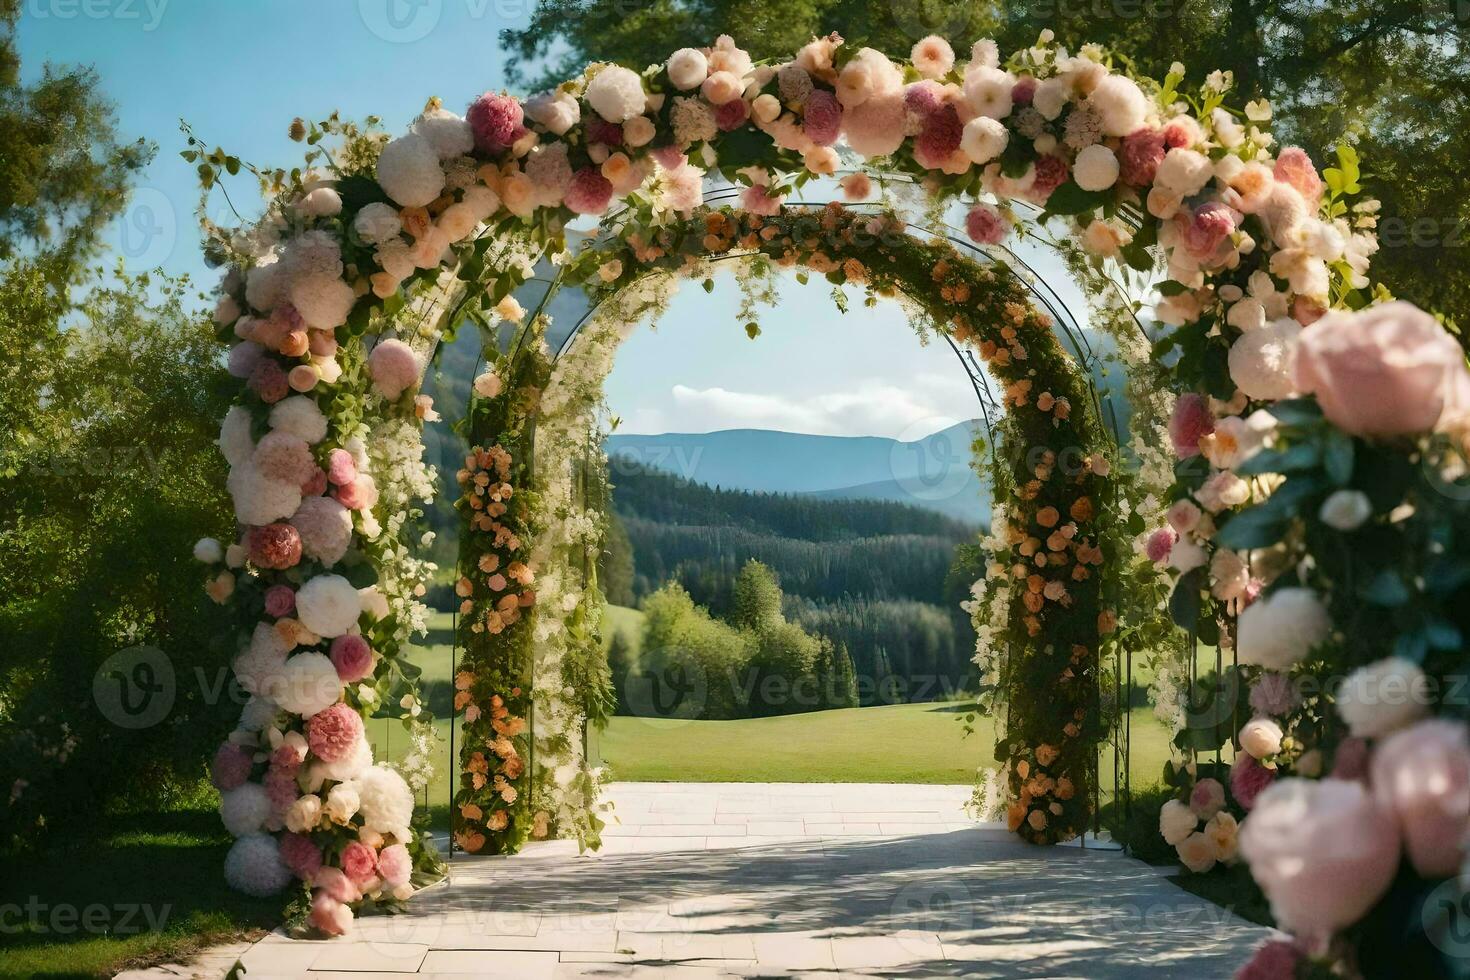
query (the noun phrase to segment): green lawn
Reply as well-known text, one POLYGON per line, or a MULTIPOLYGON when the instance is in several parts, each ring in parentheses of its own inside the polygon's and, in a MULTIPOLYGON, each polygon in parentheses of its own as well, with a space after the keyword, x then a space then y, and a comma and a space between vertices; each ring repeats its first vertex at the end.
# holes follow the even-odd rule
POLYGON ((213 809, 200 805, 197 809, 106 818, 98 838, 54 842, 42 851, 7 860, 0 882, 0 977, 110 976, 125 968, 186 958, 198 949, 259 935, 280 921, 281 902, 277 899, 254 900, 226 888, 221 869, 230 840, 213 809))
MULTIPOLYGON (((108 976, 124 968, 187 958, 195 949, 257 934, 279 922, 279 900, 252 900, 226 889, 221 868, 230 841, 208 799, 177 811, 99 820, 99 836, 83 841, 57 841, 44 851, 7 863, 0 880, 0 976, 108 976)), ((968 708, 966 701, 836 710, 775 718, 721 722, 615 717, 604 732, 593 736, 593 752, 618 780, 970 783, 980 765, 993 766, 993 726, 978 718, 975 733, 966 738, 960 719, 968 708)), ((423 669, 426 696, 436 714, 440 742, 436 775, 425 799, 435 826, 446 827, 451 772, 449 707, 453 658, 452 616, 435 614, 428 639, 411 656, 423 669)), ((1164 733, 1147 706, 1133 710, 1132 784, 1143 788, 1156 782, 1168 753, 1164 733)), ((373 719, 367 727, 377 758, 400 758, 408 749, 408 736, 397 719, 373 719)), ((635 647, 641 635, 641 612, 611 607, 605 632, 621 631, 635 647)), ((1105 801, 1112 784, 1113 757, 1109 747, 1100 758, 1105 801)))

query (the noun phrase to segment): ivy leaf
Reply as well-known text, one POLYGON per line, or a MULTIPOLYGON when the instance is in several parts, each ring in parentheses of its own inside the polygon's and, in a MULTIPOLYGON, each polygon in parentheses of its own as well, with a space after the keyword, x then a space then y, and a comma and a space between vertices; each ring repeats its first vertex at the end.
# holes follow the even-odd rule
POLYGON ((706 293, 712 293, 715 285, 712 278, 706 278, 701 282, 702 287, 706 293))
POLYGON ((1319 422, 1322 418, 1321 408, 1313 398, 1300 398, 1282 401, 1270 406, 1266 410, 1282 424, 1289 426, 1307 426, 1319 422))
POLYGON ((1045 206, 1046 212, 1057 215, 1072 216, 1091 212, 1096 210, 1104 204, 1106 199, 1104 192, 1083 190, 1075 181, 1069 179, 1066 183, 1057 188, 1047 199, 1045 206))
POLYGON ((754 340, 760 335, 761 330, 757 322, 752 321, 745 324, 745 331, 750 339, 754 340))
POLYGON ((1169 600, 1169 612, 1174 623, 1184 629, 1193 629, 1199 620, 1202 604, 1201 593, 1205 583, 1205 568, 1197 568, 1180 577, 1169 600))
POLYGON ((1345 486, 1351 481, 1354 465, 1355 445, 1352 438, 1339 430, 1334 429, 1328 435, 1323 452, 1323 463, 1329 479, 1337 486, 1345 486))
POLYGON ((1384 569, 1367 583, 1360 587, 1359 592, 1360 597, 1375 605, 1390 608, 1401 606, 1407 603, 1411 597, 1410 591, 1398 572, 1392 569, 1384 569))

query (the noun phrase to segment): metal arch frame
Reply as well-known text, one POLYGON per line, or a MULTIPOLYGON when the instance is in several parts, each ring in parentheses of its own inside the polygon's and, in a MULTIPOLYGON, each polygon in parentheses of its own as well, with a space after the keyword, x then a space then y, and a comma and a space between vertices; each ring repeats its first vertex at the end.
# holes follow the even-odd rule
MULTIPOLYGON (((1115 413, 1105 412, 1095 378, 1099 359, 1077 318, 1048 281, 1014 250, 1004 245, 990 246, 999 256, 973 242, 957 228, 946 223, 933 227, 903 218, 905 230, 916 237, 945 240, 971 260, 1009 268, 1037 304, 1050 315, 1054 324, 1060 327, 1073 356, 1085 372, 1088 390, 1100 421, 1119 442, 1123 441, 1115 413)), ((1133 685, 1131 651, 1124 671, 1121 654, 1115 653, 1119 688, 1116 720, 1108 728, 1114 751, 1113 801, 1123 798, 1125 807, 1131 807, 1131 732, 1130 699, 1133 685)), ((979 402, 993 462, 998 449, 994 431, 1005 410, 991 389, 989 376, 973 351, 960 346, 948 333, 941 333, 965 372, 979 402)), ((592 303, 561 340, 551 358, 552 366, 571 353, 586 324, 604 307, 606 300, 592 303)), ((563 285, 560 271, 548 280, 536 277, 526 280, 546 283, 546 291, 525 322, 532 323, 563 285)), ((817 208, 836 202, 849 209, 877 210, 880 202, 853 203, 844 201, 787 199, 791 206, 817 208)), ((740 189, 729 184, 704 194, 705 203, 725 203, 737 198, 740 189)), ((1094 838, 1100 830, 1100 778, 1093 778, 1094 838)), ((529 331, 517 330, 506 356, 514 362, 529 331)), ((713 257, 715 262, 747 258, 751 253, 742 252, 713 257)), ((613 225, 624 210, 603 218, 600 229, 613 225)), ((1124 211, 1122 219, 1136 229, 1138 218, 1124 211)), ((1027 206, 1033 220, 1042 210, 1027 206)), ((1087 847, 1086 833, 1079 836, 1079 846, 1087 847)), ((882 175, 908 182, 907 175, 882 175)), ((477 357, 476 373, 483 361, 483 349, 477 357)), ((1097 695, 1100 700, 1102 678, 1098 678, 1097 695)), ((584 724, 584 752, 587 737, 584 724)))

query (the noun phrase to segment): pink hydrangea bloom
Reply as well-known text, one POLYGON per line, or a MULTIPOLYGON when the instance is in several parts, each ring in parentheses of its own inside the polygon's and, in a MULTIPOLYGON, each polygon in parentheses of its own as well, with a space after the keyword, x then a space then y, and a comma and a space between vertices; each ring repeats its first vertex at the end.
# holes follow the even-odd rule
POLYGON ((963 125, 954 106, 946 104, 929 113, 925 118, 914 144, 915 156, 922 166, 938 168, 960 147, 963 125))
POLYGON ((368 373, 377 392, 390 401, 395 400, 407 389, 418 381, 421 367, 417 354, 405 343, 396 339, 379 341, 369 356, 367 363, 368 373))
POLYGON ((833 93, 822 89, 812 91, 804 107, 803 129, 807 137, 820 146, 829 146, 835 143, 841 131, 843 116, 842 107, 833 93))
POLYGON ((359 841, 353 841, 344 848, 341 858, 343 872, 354 884, 359 886, 377 877, 377 863, 374 849, 359 841))
POLYGON ((1298 703, 1297 692, 1290 678, 1282 673, 1272 671, 1264 673, 1258 677, 1249 694, 1249 703, 1253 710, 1264 715, 1280 717, 1291 711, 1298 703))
POLYGON ((522 106, 513 96, 486 92, 474 101, 467 111, 466 118, 470 125, 477 145, 482 151, 494 155, 502 153, 519 139, 524 132, 522 106))
POLYGON ((1271 940, 1259 947, 1250 960, 1234 974, 1234 980, 1294 980, 1303 957, 1302 951, 1294 942, 1283 940, 1271 940))
POLYGON ((327 479, 332 485, 341 486, 352 482, 356 479, 358 471, 355 460, 351 453, 344 449, 336 448, 330 452, 326 473, 327 479))
POLYGON ((346 634, 333 639, 330 650, 330 657, 340 679, 345 683, 351 683, 365 679, 372 674, 374 657, 373 651, 365 639, 359 634, 346 634))
POLYGON ((227 366, 228 373, 233 377, 243 379, 249 378, 260 363, 265 353, 261 345, 251 341, 246 341, 233 346, 229 352, 227 366))
POLYGON ((1154 531, 1147 540, 1145 546, 1145 553, 1152 562, 1160 564, 1168 560, 1179 535, 1171 528, 1161 528, 1154 531))
POLYGON ((575 173, 565 195, 564 203, 569 209, 578 214, 599 215, 605 212, 611 201, 613 190, 612 184, 594 167, 584 167, 575 173))
POLYGON ((273 404, 285 398, 290 389, 287 375, 279 363, 270 358, 262 358, 252 371, 247 384, 265 404, 273 404))
POLYGON ((1169 425, 1170 438, 1177 456, 1182 459, 1190 458, 1199 455, 1199 441, 1214 431, 1215 422, 1205 396, 1195 393, 1186 393, 1177 400, 1169 425))
POLYGON ((1295 188, 1309 206, 1315 208, 1320 202, 1323 190, 1323 183, 1309 156, 1303 149, 1296 147, 1286 147, 1278 156, 1274 169, 1275 179, 1295 188))
POLYGON ((321 849, 306 835, 286 831, 279 839, 278 846, 282 861, 297 877, 303 880, 311 880, 321 868, 323 862, 321 849))
POLYGON ((905 135, 906 112, 902 90, 875 95, 842 114, 842 127, 846 134, 848 145, 860 155, 871 158, 890 154, 899 148, 905 135))
POLYGON ((313 898, 309 920, 310 924, 325 934, 334 936, 343 935, 350 929, 353 921, 352 911, 347 905, 332 898, 324 890, 316 893, 313 898))
POLYGON ((377 872, 389 886, 398 886, 408 882, 413 870, 411 857, 406 847, 400 843, 382 849, 377 858, 377 872))
POLYGON ((1157 130, 1144 128, 1124 138, 1119 155, 1121 180, 1128 185, 1139 188, 1151 186, 1167 150, 1163 134, 1157 130))
POLYGON ((966 215, 966 230, 971 239, 980 244, 993 245, 1003 241, 1007 233, 1006 223, 998 210, 987 204, 978 204, 966 215))
POLYGON ((717 107, 715 111, 715 120, 718 129, 723 132, 731 132, 743 126, 749 117, 749 107, 743 99, 735 98, 717 107))
POLYGON ((295 592, 291 587, 284 585, 274 585, 266 590, 264 597, 265 612, 272 617, 280 618, 290 615, 295 609, 295 592))
POLYGON ((299 563, 301 558, 301 539, 297 529, 288 524, 275 523, 265 526, 251 528, 247 535, 247 545, 251 562, 261 568, 281 570, 293 567, 299 563))
POLYGON ((281 816, 301 794, 294 771, 289 771, 271 766, 263 780, 263 784, 275 815, 281 816))
POLYGON ((921 123, 932 113, 938 110, 943 103, 943 87, 933 80, 926 79, 914 83, 906 87, 904 94, 906 112, 921 123))
POLYGON ((211 768, 211 782, 218 790, 225 791, 239 787, 247 781, 253 764, 250 752, 237 744, 225 741, 217 750, 211 768))
POLYGON ((335 762, 347 756, 364 736, 364 728, 360 714, 345 703, 340 702, 312 716, 307 722, 306 733, 311 752, 318 758, 328 762, 335 762))
POLYGON ((1267 768, 1247 753, 1241 752, 1237 756, 1230 770, 1230 780, 1231 794, 1240 806, 1248 811, 1254 807, 1257 797, 1275 780, 1275 771, 1267 768))

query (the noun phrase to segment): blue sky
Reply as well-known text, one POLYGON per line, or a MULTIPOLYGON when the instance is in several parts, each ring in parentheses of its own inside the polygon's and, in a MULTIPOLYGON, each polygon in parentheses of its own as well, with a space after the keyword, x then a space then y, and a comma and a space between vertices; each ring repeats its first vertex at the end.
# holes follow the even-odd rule
MULTIPOLYGON (((347 117, 380 116, 390 132, 401 132, 434 94, 451 108, 465 106, 478 92, 505 86, 499 30, 523 24, 535 0, 23 0, 19 38, 26 71, 34 76, 45 61, 94 65, 116 107, 120 133, 144 137, 158 143, 159 153, 111 235, 111 243, 134 271, 160 266, 209 287, 215 276, 203 264, 197 244, 195 174, 177 154, 184 146, 177 122, 188 119, 201 138, 262 166, 293 166, 303 150, 285 135, 293 117, 321 118, 337 108, 347 117)), ((736 318, 737 294, 729 277, 721 277, 713 294, 686 288, 657 332, 642 328, 625 344, 608 385, 608 401, 628 432, 703 431, 747 426, 836 434, 916 437, 979 413, 974 394, 947 344, 920 345, 895 303, 840 314, 820 280, 807 287, 786 281, 780 306, 762 315, 763 336, 752 343, 736 318)), ((1075 294, 1054 262, 1032 258, 1076 310, 1075 294)), ((228 186, 243 214, 259 202, 248 176, 228 186)), ((222 196, 215 194, 210 215, 224 224, 233 222, 222 196)))

